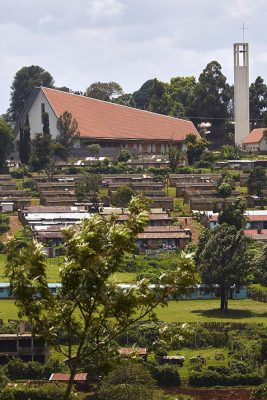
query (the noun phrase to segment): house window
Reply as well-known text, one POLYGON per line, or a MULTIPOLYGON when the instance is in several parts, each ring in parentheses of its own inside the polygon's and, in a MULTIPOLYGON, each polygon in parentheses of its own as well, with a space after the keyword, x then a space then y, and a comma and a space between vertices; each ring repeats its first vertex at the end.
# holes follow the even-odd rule
POLYGON ((41 103, 41 118, 43 124, 43 115, 45 112, 45 103, 41 103))

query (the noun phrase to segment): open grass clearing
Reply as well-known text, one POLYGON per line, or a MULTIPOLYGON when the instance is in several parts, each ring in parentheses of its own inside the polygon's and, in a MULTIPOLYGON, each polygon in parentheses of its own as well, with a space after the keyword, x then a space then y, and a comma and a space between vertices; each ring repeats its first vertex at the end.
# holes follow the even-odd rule
POLYGON ((226 312, 219 310, 220 303, 220 299, 214 299, 212 300, 193 300, 171 301, 169 302, 167 307, 156 309, 157 313, 158 319, 167 322, 230 322, 253 323, 262 323, 267 325, 267 307, 265 303, 263 303, 249 299, 241 300, 229 300, 229 310, 226 312))

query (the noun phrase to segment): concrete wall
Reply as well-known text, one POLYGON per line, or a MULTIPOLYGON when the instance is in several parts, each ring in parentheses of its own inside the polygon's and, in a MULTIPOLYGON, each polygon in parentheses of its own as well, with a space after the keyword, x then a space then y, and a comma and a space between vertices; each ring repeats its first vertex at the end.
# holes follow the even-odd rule
POLYGON ((42 108, 41 104, 43 103, 45 108, 45 112, 49 113, 50 132, 52 136, 52 139, 55 139, 58 134, 58 131, 56 126, 57 124, 57 119, 50 105, 42 91, 40 90, 29 112, 29 121, 31 129, 31 138, 34 138, 36 134, 41 133, 42 133, 43 128, 42 117, 42 108))
POLYGON ((234 46, 234 99, 235 121, 235 143, 240 146, 250 131, 249 122, 249 66, 248 61, 249 57, 248 50, 248 43, 235 43, 234 46))

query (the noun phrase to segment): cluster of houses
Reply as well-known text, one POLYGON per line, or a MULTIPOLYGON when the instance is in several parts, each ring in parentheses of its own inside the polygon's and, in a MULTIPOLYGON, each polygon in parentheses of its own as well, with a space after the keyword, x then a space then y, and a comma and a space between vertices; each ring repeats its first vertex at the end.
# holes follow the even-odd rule
POLYGON ((26 207, 30 206, 31 202, 31 199, 28 194, 25 190, 17 190, 16 183, 12 180, 11 176, 7 174, 8 175, 0 175, 0 211, 5 212, 10 212, 26 207))

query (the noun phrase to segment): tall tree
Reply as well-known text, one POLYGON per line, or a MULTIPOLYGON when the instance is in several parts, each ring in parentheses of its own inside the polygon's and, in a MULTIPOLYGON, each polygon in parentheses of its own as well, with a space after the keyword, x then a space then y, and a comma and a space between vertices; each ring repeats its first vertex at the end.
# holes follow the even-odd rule
POLYGON ((265 169, 260 167, 257 167, 250 171, 250 172, 247 179, 248 192, 251 194, 257 194, 255 195, 260 196, 262 195, 262 191, 267 185, 267 178, 265 173, 265 169))
POLYGON ((181 118, 190 117, 190 112, 192 103, 194 98, 194 94, 196 83, 195 77, 191 76, 192 77, 177 77, 171 78, 170 83, 166 85, 166 91, 169 96, 169 110, 168 115, 169 115, 181 118))
POLYGON ((78 127, 78 123, 76 119, 72 117, 72 113, 65 111, 59 118, 57 122, 57 127, 59 134, 56 139, 56 145, 60 145, 56 148, 55 146, 54 148, 56 155, 60 155, 63 160, 66 160, 70 154, 75 140, 80 134, 78 127), (60 152, 57 150, 61 149, 60 152))
POLYGON ((12 148, 14 137, 13 138, 13 133, 8 123, 2 118, 0 118, 0 168, 5 166, 5 163, 7 159, 7 157, 10 152, 12 148))
POLYGON ((52 142, 52 138, 50 133, 49 120, 49 113, 44 112, 42 117, 43 123, 43 133, 37 134, 32 141, 32 146, 31 163, 33 170, 39 170, 48 168, 50 171, 51 163, 52 142))
POLYGON ((171 172, 174 173, 176 172, 177 168, 178 167, 181 160, 182 153, 180 148, 178 146, 170 145, 169 146, 168 153, 170 166, 171 172))
POLYGON ((136 107, 137 108, 154 112, 162 114, 168 114, 168 101, 166 95, 166 85, 162 82, 155 78, 156 79, 151 79, 147 81, 142 85, 140 89, 133 93, 133 97, 136 107))
POLYGON ((200 160, 202 155, 207 148, 208 144, 208 142, 204 139, 197 140, 196 136, 193 134, 189 134, 186 136, 186 140, 187 154, 188 164, 190 165, 200 160))
POLYGON ((147 205, 139 198, 133 198, 129 207, 129 217, 123 225, 115 223, 115 216, 108 220, 97 214, 83 221, 81 225, 63 229, 66 252, 65 262, 60 272, 62 289, 55 295, 50 292, 46 274, 46 259, 42 245, 32 240, 23 248, 17 251, 16 239, 12 239, 7 246, 7 264, 5 272, 11 283, 13 296, 21 314, 28 318, 32 324, 34 333, 42 335, 52 347, 61 352, 68 360, 71 376, 66 391, 65 400, 69 399, 75 374, 81 364, 84 354, 85 344, 90 342, 90 353, 85 355, 90 358, 135 323, 150 315, 156 306, 167 304, 167 295, 172 289, 177 290, 178 294, 186 293, 188 287, 195 284, 197 276, 194 268, 188 269, 188 264, 179 266, 176 271, 163 275, 157 284, 152 287, 147 280, 143 280, 128 289, 123 290, 110 278, 119 269, 126 254, 135 251, 136 235, 143 230, 148 221, 148 212, 147 205), (63 331, 67 341, 63 345, 59 339, 63 331))
POLYGON ((219 286, 221 301, 221 310, 227 311, 228 307, 228 300, 232 286, 239 287, 247 282, 247 280, 250 264, 247 254, 248 246, 248 238, 244 235, 242 231, 238 231, 236 227, 223 224, 211 230, 206 229, 200 236, 199 243, 196 254, 196 261, 203 283, 212 286, 217 284, 219 286))
POLYGON ((121 86, 118 83, 114 82, 96 82, 92 84, 86 89, 85 96, 105 101, 112 101, 113 97, 119 96, 123 95, 123 90, 121 86))
POLYGON ((31 137, 29 119, 28 114, 27 114, 25 122, 23 126, 24 127, 20 127, 20 131, 19 150, 19 154, 20 160, 22 163, 27 165, 29 163, 31 152, 31 137))
POLYGON ((33 88, 37 86, 52 87, 54 86, 54 80, 50 73, 39 66, 34 65, 27 67, 26 66, 22 68, 15 74, 11 87, 11 93, 10 106, 8 110, 9 119, 12 123, 16 122, 22 110, 28 99, 33 88))
POLYGON ((84 173, 81 178, 77 181, 75 190, 78 201, 82 201, 91 202, 95 210, 98 210, 99 205, 100 201, 100 189, 99 185, 101 178, 99 175, 87 173, 84 173))
POLYGON ((247 218, 245 214, 245 211, 247 206, 246 201, 242 198, 237 198, 234 203, 224 205, 223 209, 221 210, 219 214, 218 219, 219 224, 226 224, 230 225, 235 226, 237 230, 240 230, 245 229, 247 218))
POLYGON ((119 187, 116 192, 112 194, 111 199, 111 203, 116 206, 122 208, 122 210, 126 207, 127 207, 130 202, 132 197, 136 194, 132 186, 130 185, 124 185, 120 187, 119 187))
POLYGON ((195 125, 198 125, 201 121, 210 122, 211 125, 209 137, 209 141, 212 141, 216 147, 223 144, 225 140, 225 126, 226 122, 229 117, 229 110, 228 110, 230 99, 230 87, 226 82, 226 78, 221 71, 221 66, 217 61, 213 61, 208 64, 200 75, 194 91, 194 100, 192 103, 190 114, 195 125))
POLYGON ((262 125, 262 121, 263 114, 266 110, 267 106, 267 87, 263 79, 259 76, 258 76, 253 84, 252 82, 249 89, 250 101, 250 116, 251 124, 253 128, 261 127, 262 125))

